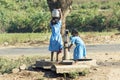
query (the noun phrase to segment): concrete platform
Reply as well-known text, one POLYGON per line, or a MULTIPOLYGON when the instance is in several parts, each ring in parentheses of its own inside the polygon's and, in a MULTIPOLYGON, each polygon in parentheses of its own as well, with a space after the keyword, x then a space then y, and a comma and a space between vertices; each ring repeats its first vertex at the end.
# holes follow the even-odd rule
POLYGON ((44 59, 46 60, 38 60, 37 59, 36 64, 33 65, 37 68, 47 69, 51 69, 51 66, 55 64, 57 64, 57 62, 51 62, 50 60, 44 59))
POLYGON ((85 69, 89 69, 88 70, 93 66, 97 66, 96 61, 97 60, 87 59, 82 59, 78 60, 75 64, 75 61, 73 60, 64 60, 58 63, 59 62, 52 62, 49 60, 37 60, 35 65, 34 66, 38 68, 49 69, 52 71, 55 71, 57 73, 64 73, 77 72, 81 72, 85 70, 85 69))
POLYGON ((79 65, 75 64, 73 65, 53 65, 51 68, 51 70, 56 72, 57 73, 64 73, 77 72, 81 72, 87 69, 89 70, 90 68, 90 66, 86 65, 79 65))
POLYGON ((71 60, 72 61, 64 61, 62 62, 58 65, 53 65, 51 68, 51 70, 56 72, 57 73, 64 73, 77 72, 81 72, 87 69, 90 70, 91 67, 96 66, 97 66, 96 61, 97 60, 88 59, 87 61, 86 59, 84 60, 82 59, 80 60, 75 63, 75 62, 71 60))

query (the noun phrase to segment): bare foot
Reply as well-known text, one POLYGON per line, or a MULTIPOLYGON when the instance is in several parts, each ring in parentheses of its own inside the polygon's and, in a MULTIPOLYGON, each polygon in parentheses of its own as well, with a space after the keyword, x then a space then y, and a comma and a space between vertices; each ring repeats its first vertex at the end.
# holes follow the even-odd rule
POLYGON ((56 61, 56 64, 58 64, 62 61, 56 61))
POLYGON ((78 61, 76 59, 73 64, 77 64, 78 61))

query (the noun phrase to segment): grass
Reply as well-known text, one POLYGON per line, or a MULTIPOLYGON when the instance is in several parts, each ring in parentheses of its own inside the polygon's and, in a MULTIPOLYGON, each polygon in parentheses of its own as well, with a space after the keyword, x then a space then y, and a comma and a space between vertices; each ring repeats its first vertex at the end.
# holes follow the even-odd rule
POLYGON ((13 45, 17 43, 24 43, 32 41, 48 41, 50 36, 50 33, 3 33, 5 34, 0 34, 0 44, 4 44, 6 42, 13 45))
MULTIPOLYGON (((49 42, 50 37, 51 33, 3 33, 5 34, 0 34, 0 45, 2 45, 6 43, 8 43, 10 45, 14 45, 18 43, 22 43, 37 42, 45 42, 43 41, 49 42)), ((114 33, 119 33, 116 31, 112 31, 114 32, 79 32, 80 37, 81 35, 84 36, 89 36, 87 35, 92 36, 110 36, 116 34, 114 33)))
POLYGON ((11 73, 12 69, 17 68, 18 68, 23 64, 24 64, 28 67, 27 68, 36 63, 34 62, 39 59, 46 59, 44 58, 48 59, 50 57, 36 56, 21 56, 19 57, 13 57, 15 58, 7 57, 0 57, 0 73, 4 74, 5 73, 11 73))
POLYGON ((98 36, 110 36, 116 34, 114 33, 118 33, 118 31, 115 31, 111 32, 79 32, 79 35, 85 35, 98 36))
MULTIPOLYGON (((20 66, 24 64, 27 66, 28 70, 30 70, 29 67, 34 64, 35 64, 35 61, 39 59, 48 59, 51 57, 45 56, 46 57, 40 56, 22 56, 24 55, 17 57, 7 57, 3 56, 3 58, 1 55, 0 60, 0 73, 3 74, 7 73, 11 73, 13 69, 17 69, 15 68, 19 69, 20 66)), ((64 74, 63 78, 64 76, 64 79, 70 78, 68 79, 72 80, 73 79, 78 80, 79 76, 84 76, 90 73, 89 72, 86 68, 85 70, 82 71, 82 73, 76 72, 71 72, 67 74, 64 74)), ((35 73, 36 78, 39 78, 34 80, 43 80, 46 78, 42 77, 41 78, 41 73, 37 74, 36 75, 35 73)), ((24 72, 24 76, 28 76, 27 77, 32 76, 35 74, 33 73, 33 75, 32 74, 28 72, 24 72)), ((46 77, 49 78, 49 77, 50 76, 46 77)), ((22 73, 21 75, 23 76, 22 73)))
POLYGON ((73 2, 76 3, 86 3, 91 1, 92 2, 98 2, 109 1, 113 1, 111 2, 115 1, 113 2, 118 1, 120 0, 77 0, 73 2))

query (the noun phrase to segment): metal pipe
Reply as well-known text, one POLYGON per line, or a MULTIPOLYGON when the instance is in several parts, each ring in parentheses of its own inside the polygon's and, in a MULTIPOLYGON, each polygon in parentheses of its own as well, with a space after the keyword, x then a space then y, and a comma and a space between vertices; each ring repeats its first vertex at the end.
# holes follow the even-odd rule
POLYGON ((70 59, 69 50, 68 52, 69 40, 69 30, 67 29, 65 30, 64 39, 64 51, 63 60, 69 60, 70 59))

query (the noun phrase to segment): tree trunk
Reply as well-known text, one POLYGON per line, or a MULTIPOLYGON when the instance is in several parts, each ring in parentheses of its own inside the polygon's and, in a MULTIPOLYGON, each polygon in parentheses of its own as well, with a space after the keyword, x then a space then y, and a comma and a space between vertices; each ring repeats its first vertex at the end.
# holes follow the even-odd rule
POLYGON ((62 12, 62 27, 61 31, 62 35, 63 35, 66 28, 66 17, 67 15, 70 11, 70 7, 72 4, 72 0, 47 0, 47 2, 51 12, 52 12, 53 9, 57 8, 61 8, 62 12))

